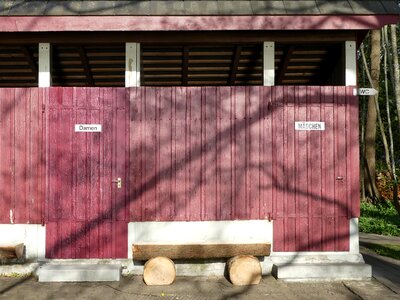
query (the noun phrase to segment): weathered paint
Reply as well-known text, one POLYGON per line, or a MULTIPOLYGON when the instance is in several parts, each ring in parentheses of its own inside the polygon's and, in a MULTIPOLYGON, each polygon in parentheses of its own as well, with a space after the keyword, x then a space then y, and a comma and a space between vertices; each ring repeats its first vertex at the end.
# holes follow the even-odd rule
POLYGON ((209 220, 263 219, 267 216, 268 208, 261 206, 272 198, 261 198, 262 192, 269 193, 272 185, 271 177, 264 176, 261 183, 259 166, 260 148, 260 140, 268 139, 262 131, 264 118, 269 118, 268 101, 263 101, 263 93, 271 90, 254 87, 221 88, 212 87, 208 88, 140 88, 131 90, 131 101, 132 105, 131 126, 136 131, 131 131, 131 220, 138 221, 209 220))
POLYGON ((275 148, 273 153, 275 170, 273 172, 278 180, 274 190, 276 197, 273 202, 277 205, 274 211, 274 251, 349 251, 349 218, 359 216, 359 200, 358 137, 358 111, 357 98, 352 95, 352 89, 348 87, 324 87, 320 88, 308 87, 288 87, 283 89, 282 97, 274 97, 283 100, 275 105, 282 108, 277 110, 276 120, 285 120, 281 128, 278 121, 273 122, 273 132, 282 131, 273 135, 275 148), (299 131, 293 132, 293 122, 299 119, 309 121, 325 121, 326 131, 299 131))
POLYGON ((127 221, 207 221, 230 220, 274 220, 273 251, 349 251, 349 219, 359 214, 358 126, 358 103, 351 87, 205 87, 78 88, 2 89, 1 108, 1 190, 1 223, 10 223, 10 208, 15 223, 35 222, 40 224, 43 214, 41 205, 46 191, 47 256, 57 258, 100 257, 127 257, 127 221), (295 131, 295 121, 325 121, 325 131, 295 131), (74 133, 74 124, 102 124, 102 133, 74 133), (42 107, 37 103, 43 103, 46 114, 46 147, 42 147, 42 107), (122 177, 123 189, 119 191, 111 181, 122 177), (41 169, 41 157, 46 157, 46 177, 41 169))
POLYGON ((0 223, 42 223, 43 188, 44 182, 43 137, 43 129, 42 98, 39 94, 39 89, 33 89, 17 88, 15 89, 7 88, 5 89, 0 89, 0 213, 0 223))
POLYGON ((127 176, 129 156, 127 141, 129 136, 128 118, 129 107, 126 89, 73 88, 49 88, 46 95, 47 117, 46 131, 47 143, 47 193, 46 220, 47 224, 46 237, 46 258, 126 258, 127 248, 127 227, 126 204, 128 187, 127 176), (88 133, 74 131, 74 124, 102 124, 102 131, 88 133), (122 189, 113 183, 119 176, 122 180, 122 189))
POLYGON ((211 31, 220 30, 362 30, 377 29, 389 24, 396 24, 399 18, 397 14, 390 15, 306 15, 231 16, 83 16, 5 16, 0 18, 0 27, 3 32, 47 32, 76 31, 188 31, 196 31, 207 30, 211 31))
POLYGON ((131 128, 135 128, 131 133, 131 198, 130 219, 136 221, 199 221, 222 220, 274 219, 274 251, 347 251, 349 246, 349 218, 358 216, 358 148, 357 101, 352 92, 352 88, 340 87, 195 87, 189 88, 143 88, 131 90, 131 128), (295 131, 295 121, 324 121, 325 131, 295 131))

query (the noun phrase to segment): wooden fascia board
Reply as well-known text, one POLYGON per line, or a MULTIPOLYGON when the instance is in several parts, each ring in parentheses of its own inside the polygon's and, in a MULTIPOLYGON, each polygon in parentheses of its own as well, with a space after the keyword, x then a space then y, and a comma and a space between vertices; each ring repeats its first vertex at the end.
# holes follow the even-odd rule
POLYGON ((117 17, 113 16, 8 16, 0 17, 0 24, 1 32, 51 32, 74 31, 199 31, 208 30, 212 31, 229 30, 343 30, 356 30, 375 29, 380 28, 387 24, 393 24, 397 23, 399 19, 399 15, 304 15, 300 16, 294 15, 283 15, 277 16, 272 16, 121 16, 117 17))
POLYGON ((214 44, 239 43, 260 43, 267 40, 279 43, 317 43, 315 42, 333 43, 351 40, 356 40, 356 32, 360 32, 353 30, 338 30, 327 32, 326 30, 302 31, 300 35, 297 31, 289 31, 194 31, 189 34, 184 31, 171 31, 167 32, 159 31, 150 31, 146 32, 140 31, 133 34, 130 32, 107 32, 103 31, 93 32, 10 32, 0 32, 0 45, 23 45, 43 42, 69 44, 75 45, 88 43, 95 44, 114 43, 136 42, 146 44, 172 44, 176 43, 184 45, 214 44))

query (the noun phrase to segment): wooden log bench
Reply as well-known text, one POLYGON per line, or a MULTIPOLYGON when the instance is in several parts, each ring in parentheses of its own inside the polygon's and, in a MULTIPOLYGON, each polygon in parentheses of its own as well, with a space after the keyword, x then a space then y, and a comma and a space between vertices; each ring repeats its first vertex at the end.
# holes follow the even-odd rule
POLYGON ((14 262, 19 262, 24 259, 24 251, 25 245, 22 243, 19 244, 10 246, 0 246, 0 261, 1 263, 14 262))
POLYGON ((225 243, 201 244, 161 244, 137 243, 132 245, 133 259, 140 261, 147 261, 145 265, 143 274, 145 283, 149 285, 165 285, 172 284, 176 276, 175 266, 172 259, 198 259, 229 258, 227 266, 228 268, 229 278, 234 285, 244 285, 257 284, 260 282, 262 273, 260 263, 257 257, 270 256, 271 245, 267 243, 229 244, 225 243))

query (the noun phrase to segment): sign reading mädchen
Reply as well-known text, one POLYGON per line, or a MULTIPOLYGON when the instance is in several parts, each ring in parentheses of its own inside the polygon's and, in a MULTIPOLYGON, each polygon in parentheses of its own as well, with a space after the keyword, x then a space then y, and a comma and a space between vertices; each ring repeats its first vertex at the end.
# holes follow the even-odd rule
POLYGON ((295 130, 304 130, 308 131, 315 130, 325 130, 325 122, 295 122, 295 130))
POLYGON ((102 125, 100 124, 75 124, 75 132, 101 132, 102 130, 102 125))

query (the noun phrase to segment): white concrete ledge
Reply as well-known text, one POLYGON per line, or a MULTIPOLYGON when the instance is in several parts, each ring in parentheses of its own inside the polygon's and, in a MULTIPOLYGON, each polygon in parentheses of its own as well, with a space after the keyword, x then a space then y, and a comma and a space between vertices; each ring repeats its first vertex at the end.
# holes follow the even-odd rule
POLYGON ((278 279, 291 281, 326 280, 359 280, 370 279, 372 275, 372 270, 371 266, 364 263, 315 263, 301 264, 278 265, 273 265, 273 275, 278 279))
POLYGON ((48 264, 39 268, 37 273, 39 282, 88 282, 111 281, 119 281, 121 273, 121 265, 113 264, 84 264, 80 265, 76 264, 48 264))

